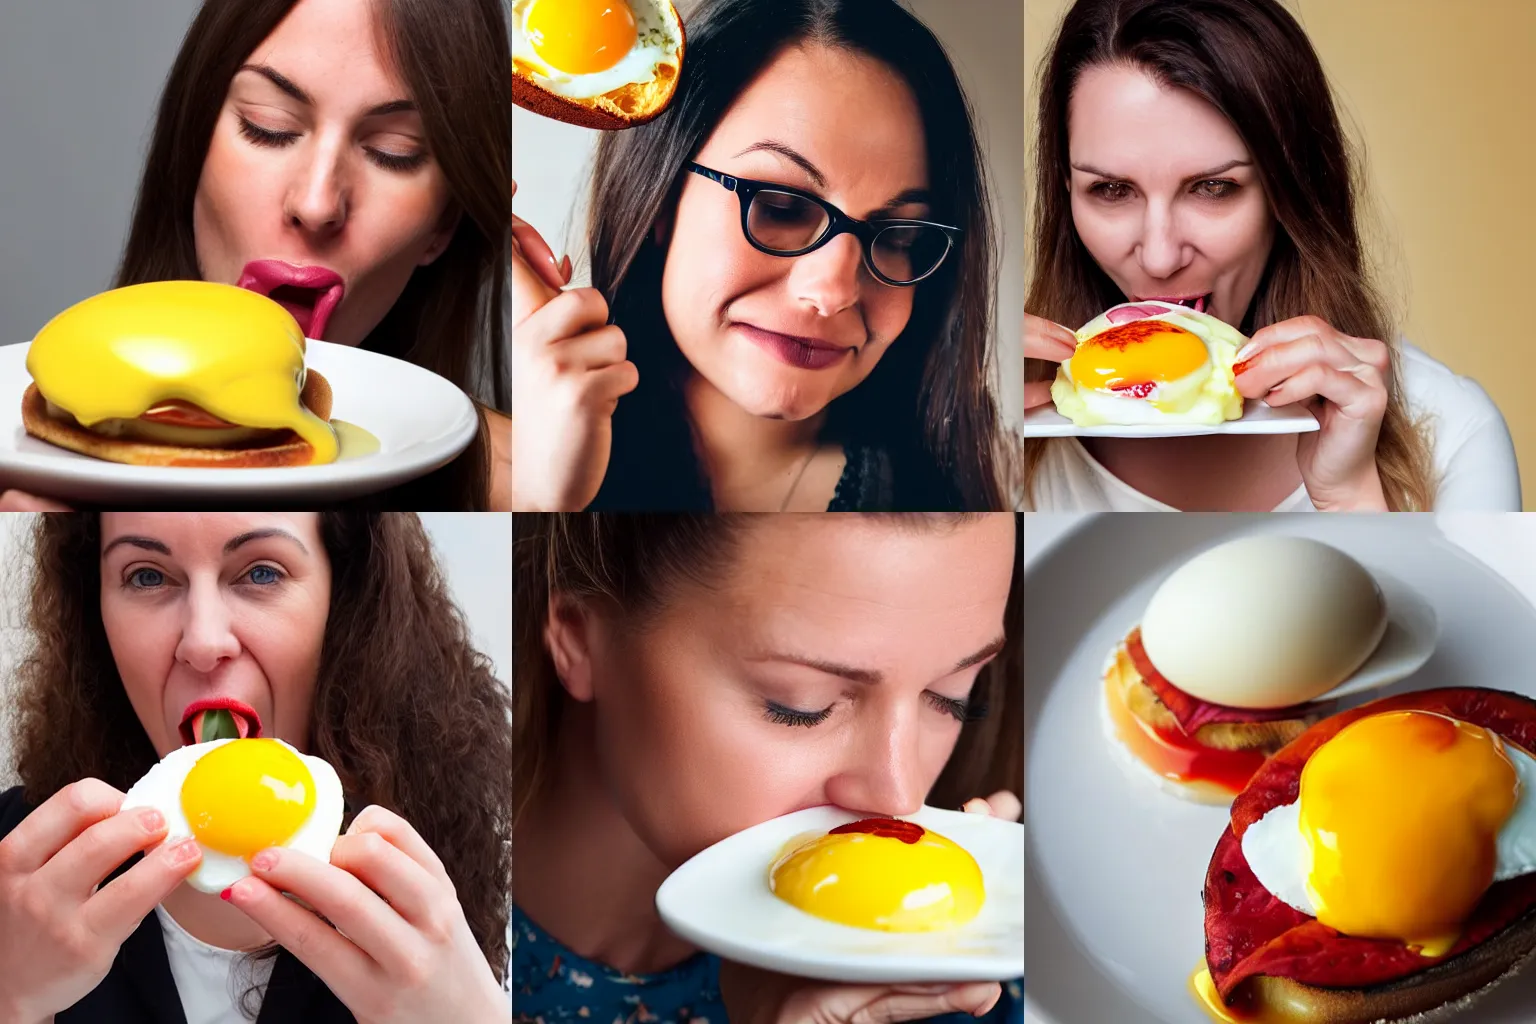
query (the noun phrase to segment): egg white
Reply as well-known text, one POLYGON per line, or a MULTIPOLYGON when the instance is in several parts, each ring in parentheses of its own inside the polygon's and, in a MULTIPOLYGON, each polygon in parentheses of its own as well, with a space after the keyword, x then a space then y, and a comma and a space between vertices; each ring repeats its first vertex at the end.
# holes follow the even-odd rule
POLYGON ((677 65, 681 36, 665 0, 628 0, 636 20, 636 42, 629 52, 615 65, 600 72, 574 74, 550 67, 537 53, 526 31, 527 16, 536 0, 513 0, 512 33, 512 55, 515 60, 533 69, 535 83, 549 92, 571 99, 592 99, 633 84, 649 82, 655 77, 657 67, 666 64, 677 65))
MULTIPOLYGON (((1258 881, 1273 895, 1295 909, 1313 917, 1317 915, 1305 885, 1310 862, 1309 850, 1300 826, 1300 800, 1272 809, 1245 831, 1241 841, 1244 856, 1258 881)), ((1513 811, 1500 830, 1496 843, 1497 861, 1493 882, 1503 881, 1536 871, 1536 760, 1511 743, 1504 746, 1519 778, 1519 795, 1513 811)))
MULTIPOLYGON (((1061 363, 1050 392, 1058 412, 1072 420, 1076 426, 1165 424, 1178 423, 1213 425, 1241 417, 1243 400, 1237 392, 1232 367, 1246 337, 1215 317, 1172 303, 1142 302, 1122 305, 1157 306, 1166 311, 1144 319, 1164 322, 1187 330, 1201 340, 1207 351, 1207 361, 1190 374, 1158 385, 1144 399, 1102 391, 1073 377, 1071 357, 1061 363)), ((1115 326, 1107 310, 1075 333, 1079 344, 1115 326)))
MULTIPOLYGON (((181 806, 181 789, 191 767, 206 754, 235 739, 222 739, 182 747, 170 752, 129 789, 121 810, 150 806, 161 812, 167 824, 167 842, 194 835, 181 806)), ((315 783, 315 802, 310 816, 289 840, 278 845, 303 852, 328 863, 332 846, 339 835, 344 805, 340 781, 332 766, 321 758, 304 755, 282 740, 276 740, 304 761, 315 783)), ((252 873, 244 860, 203 847, 202 861, 187 880, 192 887, 206 893, 216 893, 252 873)))

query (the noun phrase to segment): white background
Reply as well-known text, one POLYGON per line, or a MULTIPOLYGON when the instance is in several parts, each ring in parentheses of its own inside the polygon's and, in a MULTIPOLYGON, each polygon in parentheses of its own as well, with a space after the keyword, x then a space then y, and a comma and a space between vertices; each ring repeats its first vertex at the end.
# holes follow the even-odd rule
MULTIPOLYGON (((511 679, 511 514, 420 513, 448 582, 453 599, 466 616, 476 648, 492 659, 497 679, 511 679)), ((26 591, 26 580, 20 571, 34 513, 0 514, 0 693, 6 690, 22 638, 20 629, 26 591)), ((15 783, 9 733, 0 719, 0 790, 15 783)))

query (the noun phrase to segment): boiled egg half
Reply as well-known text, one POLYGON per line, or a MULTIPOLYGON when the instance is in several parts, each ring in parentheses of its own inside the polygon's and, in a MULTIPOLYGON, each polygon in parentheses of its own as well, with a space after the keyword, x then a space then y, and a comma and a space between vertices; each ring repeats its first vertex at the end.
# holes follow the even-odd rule
POLYGON ((249 859, 268 847, 287 847, 328 862, 332 846, 340 833, 344 805, 341 786, 335 770, 323 759, 303 754, 277 738, 217 739, 172 750, 129 789, 121 810, 150 806, 160 811, 168 826, 167 842, 190 835, 202 848, 202 860, 187 882, 207 894, 218 892, 250 874, 249 859))
POLYGON ((1491 884, 1536 871, 1536 758, 1487 729, 1435 713, 1411 710, 1381 713, 1354 721, 1315 751, 1302 770, 1297 801, 1274 808, 1244 831, 1242 850, 1258 881, 1281 901, 1352 937, 1399 940, 1427 957, 1441 956, 1455 944, 1463 926, 1491 884))
POLYGON ((1076 332, 1077 346, 1074 354, 1060 365, 1050 391, 1057 411, 1080 427, 1177 423, 1213 425, 1242 417, 1243 399, 1236 389, 1232 366, 1246 339, 1237 330, 1208 314, 1168 302, 1139 302, 1112 307, 1076 332))
POLYGON ((957 927, 975 918, 986 898, 981 869, 969 852, 951 840, 912 822, 886 818, 869 818, 836 827, 825 834, 792 846, 770 869, 770 888, 779 898, 819 918, 860 928, 897 932, 925 932, 957 927))

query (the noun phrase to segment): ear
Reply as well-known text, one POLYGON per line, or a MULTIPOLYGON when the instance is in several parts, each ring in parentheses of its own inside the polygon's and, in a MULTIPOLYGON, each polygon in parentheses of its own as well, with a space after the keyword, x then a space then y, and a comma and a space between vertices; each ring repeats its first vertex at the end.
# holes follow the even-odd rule
POLYGON ((561 685, 574 700, 590 702, 594 696, 592 647, 594 636, 594 621, 589 608, 571 597, 561 594, 550 594, 544 633, 544 642, 561 685))
POLYGON ((451 243, 463 216, 462 208, 452 202, 446 210, 442 219, 432 236, 428 247, 418 262, 418 266, 428 266, 441 256, 451 243))

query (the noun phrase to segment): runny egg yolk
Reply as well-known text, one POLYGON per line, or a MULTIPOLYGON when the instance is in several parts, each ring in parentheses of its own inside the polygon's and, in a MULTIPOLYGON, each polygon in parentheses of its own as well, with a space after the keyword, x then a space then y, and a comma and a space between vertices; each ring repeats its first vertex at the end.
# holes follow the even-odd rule
POLYGON ((187 773, 181 788, 181 805, 195 839, 207 849, 248 860, 263 849, 289 841, 309 817, 315 807, 315 785, 309 769, 297 755, 272 738, 234 739, 202 756, 187 773))
POLYGON ((632 49, 637 37, 636 18, 626 0, 535 0, 526 17, 525 32, 535 52, 553 68, 572 74, 586 74, 604 71, 618 63, 632 49))
POLYGON ((1081 343, 1071 359, 1071 376, 1081 386, 1145 399, 1159 385, 1185 377, 1199 370, 1210 359, 1205 343, 1193 333, 1175 325, 1156 320, 1138 320, 1109 329, 1081 343))
POLYGON ((893 932, 925 932, 957 927, 977 916, 985 897, 981 871, 971 854, 951 840, 909 822, 875 817, 841 826, 783 855, 770 870, 770 888, 779 898, 817 917, 854 927, 893 932))
POLYGON ((1302 772, 1300 783, 1300 825, 1311 859, 1306 885, 1321 923, 1351 936, 1399 940, 1428 957, 1441 956, 1454 945, 1464 923, 1494 879, 1498 833, 1520 796, 1518 776, 1498 736, 1477 726, 1425 711, 1404 711, 1373 715, 1352 723, 1314 752, 1302 772))

